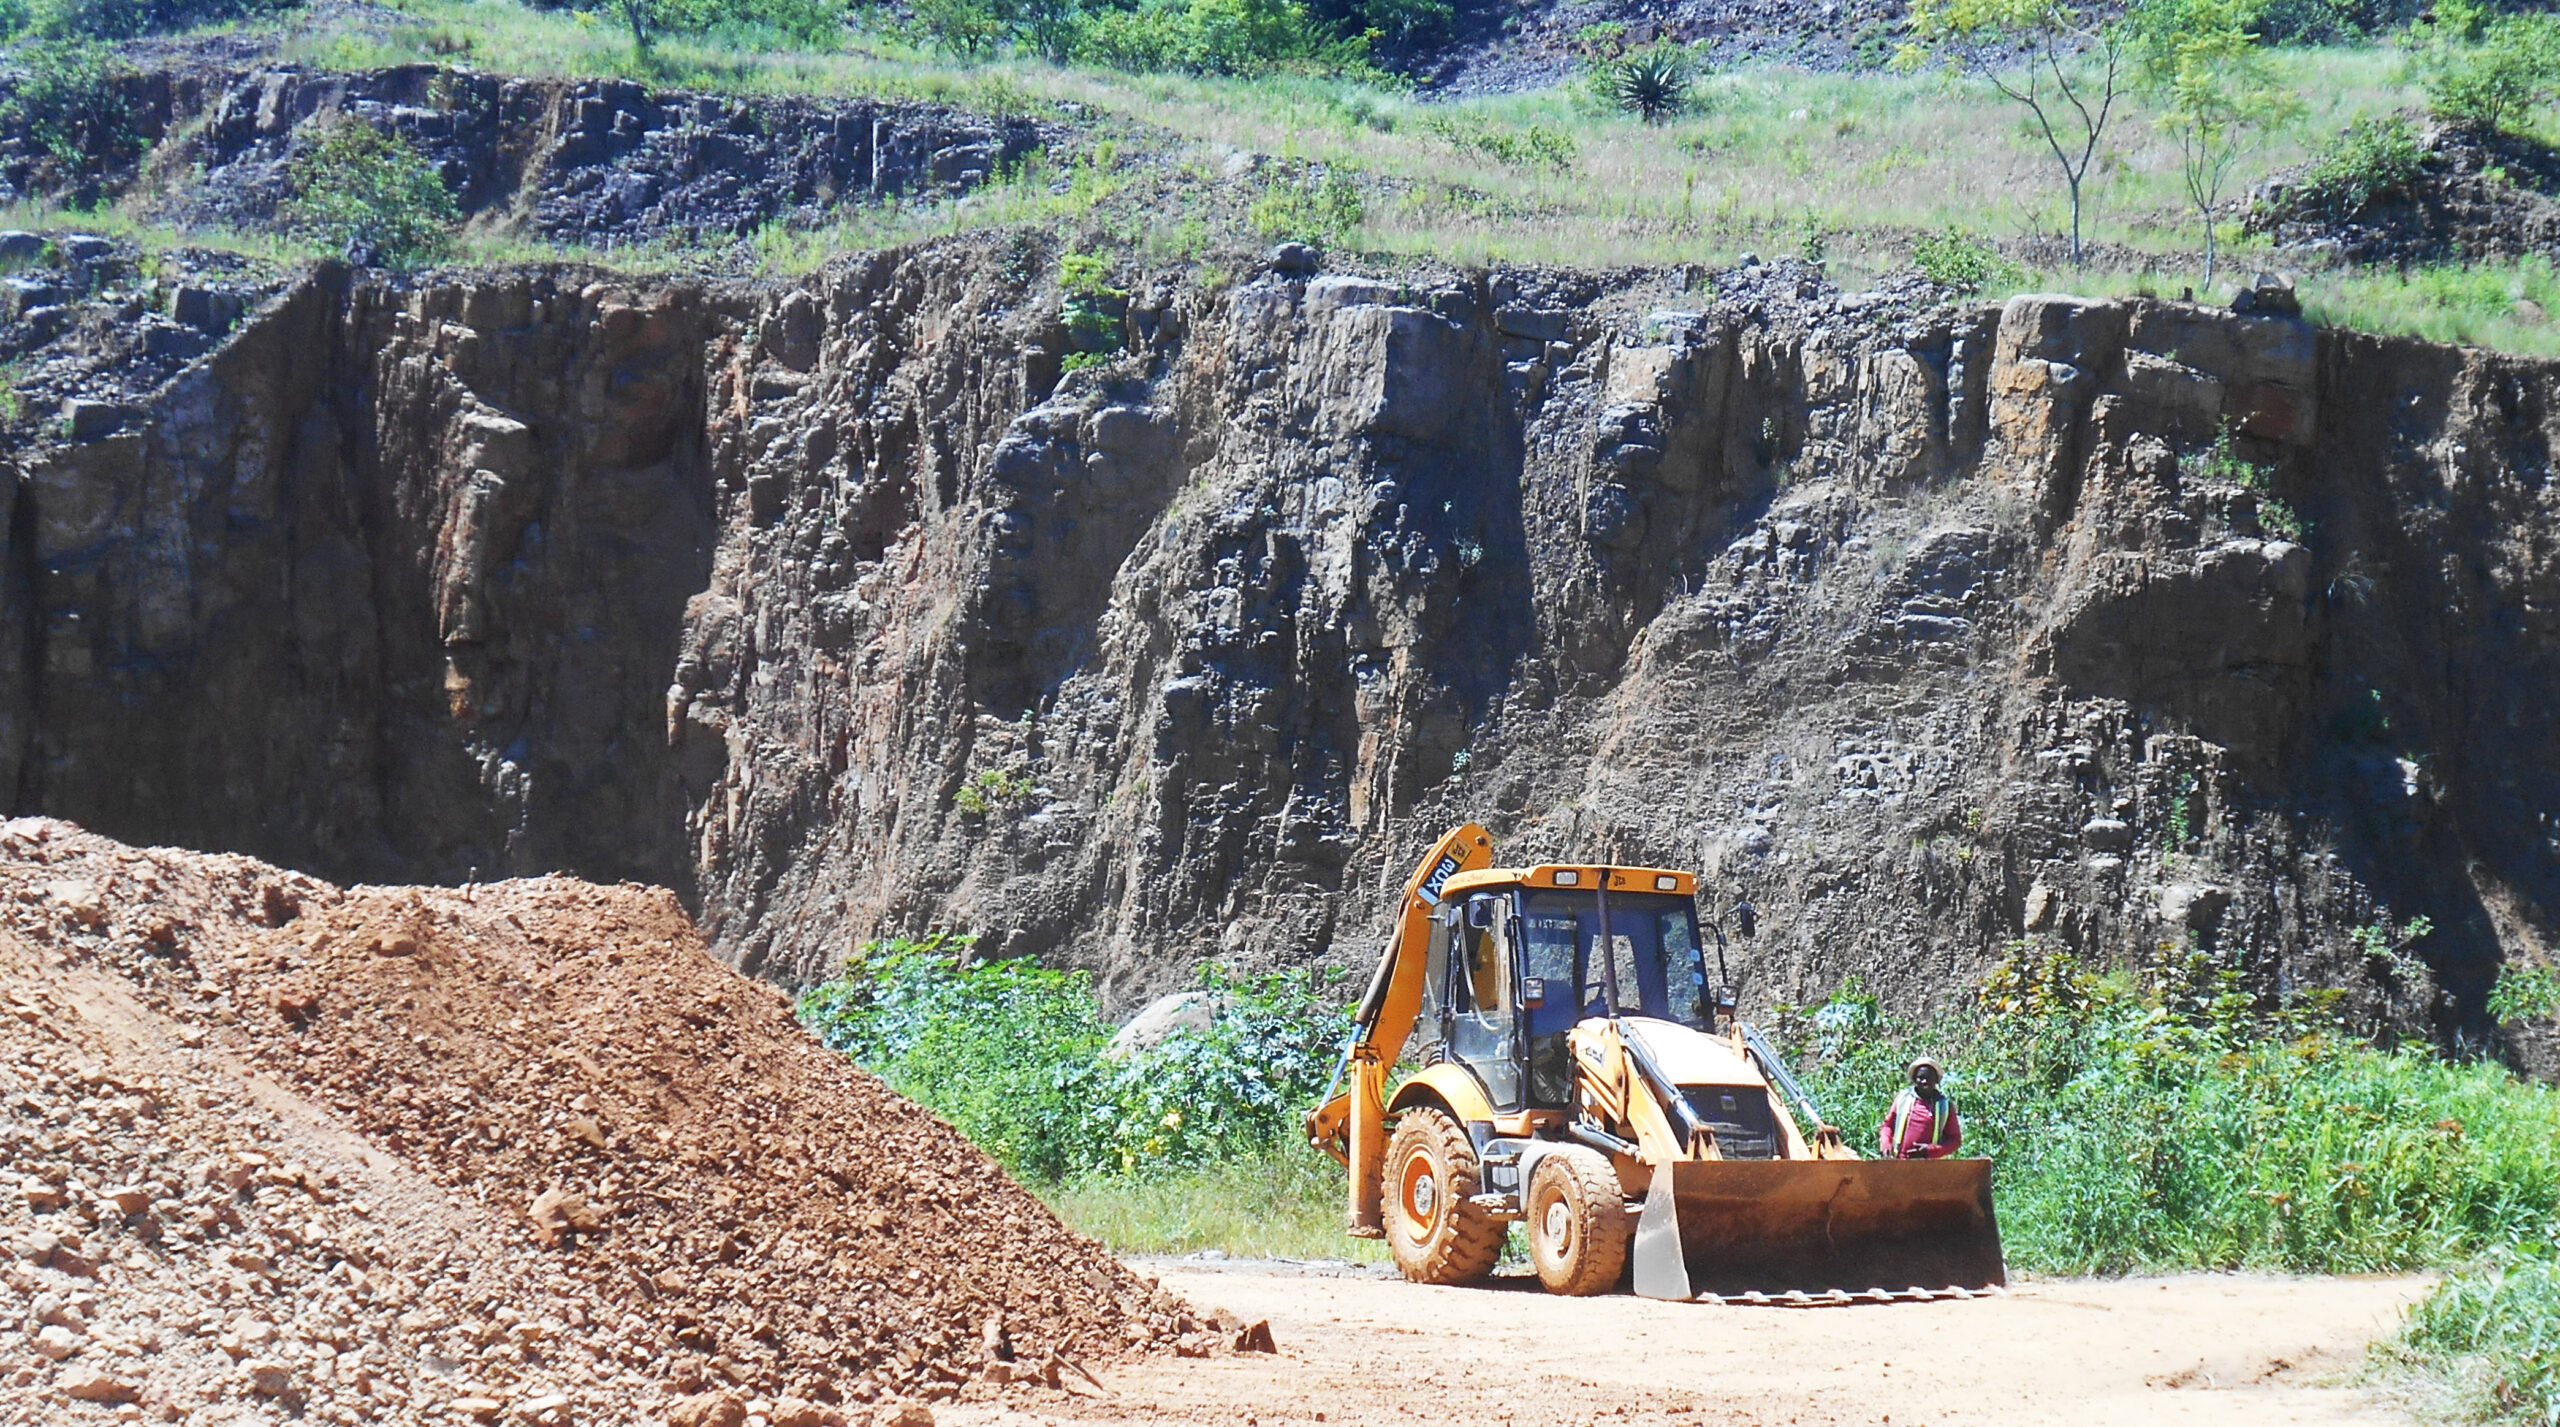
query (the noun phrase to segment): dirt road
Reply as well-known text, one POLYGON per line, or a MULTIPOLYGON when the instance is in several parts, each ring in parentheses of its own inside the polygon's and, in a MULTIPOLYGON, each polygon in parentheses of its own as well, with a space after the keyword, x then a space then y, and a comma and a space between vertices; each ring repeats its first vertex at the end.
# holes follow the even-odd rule
POLYGON ((952 1404, 936 1414, 947 1425, 1161 1421, 1240 1423, 1688 1423, 1796 1427, 1843 1423, 1962 1427, 1972 1424, 2250 1424, 2381 1422, 2404 1420, 2364 1391, 2337 1384, 2427 1285, 2420 1278, 2292 1279, 2221 1275, 2029 1283, 1996 1300, 1811 1309, 1721 1308, 1614 1297, 1576 1302, 1548 1297, 1525 1277, 1478 1289, 1431 1289, 1373 1277, 1327 1276, 1285 1266, 1154 1261, 1137 1265, 1192 1301, 1271 1321, 1281 1354, 1161 1361, 1110 1376, 1114 1397, 1012 1406, 952 1404))

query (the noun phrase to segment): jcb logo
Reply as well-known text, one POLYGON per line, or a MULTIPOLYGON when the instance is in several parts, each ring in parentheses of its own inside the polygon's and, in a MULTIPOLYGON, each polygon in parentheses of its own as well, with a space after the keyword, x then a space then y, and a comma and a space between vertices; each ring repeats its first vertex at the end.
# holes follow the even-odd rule
POLYGON ((1436 906, 1440 902, 1442 890, 1449 879, 1459 871, 1462 865, 1462 859, 1454 854, 1442 858, 1425 878, 1417 894, 1428 905, 1436 906))

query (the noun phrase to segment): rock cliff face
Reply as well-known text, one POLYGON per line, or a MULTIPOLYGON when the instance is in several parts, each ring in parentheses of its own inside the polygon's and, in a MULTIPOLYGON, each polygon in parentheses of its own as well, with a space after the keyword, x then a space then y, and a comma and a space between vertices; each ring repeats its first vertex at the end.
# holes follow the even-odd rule
POLYGON ((1045 148, 1055 159, 1073 151, 1073 134, 1056 124, 972 115, 936 104, 737 97, 653 89, 630 81, 514 79, 428 65, 346 73, 290 66, 234 68, 203 66, 125 71, 114 79, 131 125, 94 141, 85 166, 71 171, 29 131, 0 134, 0 200, 119 190, 134 207, 186 225, 270 229, 290 195, 289 164, 330 121, 359 121, 401 138, 435 166, 466 217, 541 240, 606 248, 661 241, 700 245, 749 235, 767 224, 809 227, 844 207, 895 198, 924 200, 964 192, 1045 148))
POLYGON ((1272 271, 1214 290, 1171 276, 1130 278, 1121 357, 1068 374, 1052 252, 1010 236, 846 260, 797 288, 640 285, 561 270, 395 286, 315 273, 102 440, 15 451, 0 694, 0 790, 118 836, 239 849, 342 877, 442 879, 557 869, 678 886, 741 965, 783 981, 820 976, 862 935, 943 923, 981 932, 986 950, 1092 965, 1124 1001, 1181 982, 1194 960, 1364 962, 1409 859, 1451 820, 1487 821, 1507 856, 1578 855, 1693 866, 1762 906, 1767 933, 1736 950, 1751 1005, 1818 995, 1852 972, 1910 1001, 1937 1000, 2026 936, 2121 961, 2189 947, 2233 955, 2263 992, 2341 985, 2373 1024, 2482 1037, 2481 1000, 2503 957, 2546 958, 2560 901, 2560 678, 2551 365, 2166 303, 2034 297, 1963 311, 1905 292, 1843 296, 1791 267, 1601 279, 1507 272, 1407 285, 1272 271))

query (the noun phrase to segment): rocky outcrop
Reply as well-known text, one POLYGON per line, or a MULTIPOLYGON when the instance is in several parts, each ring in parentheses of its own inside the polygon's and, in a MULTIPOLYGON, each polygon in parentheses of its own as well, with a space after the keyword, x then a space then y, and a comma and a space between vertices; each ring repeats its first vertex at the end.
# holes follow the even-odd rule
POLYGON ((1254 965, 1367 959, 1393 882, 1448 821, 1482 818, 1510 851, 1683 864, 1762 906, 1767 932, 1736 952, 1752 1004, 1818 996, 1852 973, 1915 1003, 1945 997, 2023 937, 2124 961, 2189 947, 2230 958, 2264 994, 2342 985, 2369 1022, 2473 1038, 2500 958, 2548 955, 2560 755, 2547 530, 2550 365, 2165 303, 2037 297, 1959 311, 1912 290, 1843 296, 1794 266, 1597 279, 1518 272, 1399 283, 1270 272, 1224 287, 1131 273, 1120 355, 1077 370, 1039 243, 1007 236, 849 259, 789 289, 632 284, 564 272, 390 286, 323 272, 170 387, 137 431, 23 452, 11 569, 33 676, 0 716, 19 737, 16 803, 136 836, 238 848, 341 876, 443 879, 557 868, 678 885, 737 962, 782 981, 821 975, 863 935, 965 925, 991 950, 1092 965, 1124 1000, 1170 987, 1208 955, 1254 965), (2423 915, 2436 929, 2395 960, 2365 946, 2423 915))
POLYGON ((73 173, 30 135, 0 136, 0 199, 40 196, 109 176, 136 207, 183 227, 270 230, 291 193, 290 163, 328 122, 351 119, 401 137, 435 166, 463 216, 549 242, 607 248, 633 244, 716 245, 773 224, 809 228, 846 206, 962 193, 1050 148, 1065 151, 1073 136, 1059 123, 969 114, 934 104, 771 97, 752 100, 651 88, 631 81, 519 79, 424 65, 350 73, 285 66, 134 71, 117 77, 131 129, 73 173))

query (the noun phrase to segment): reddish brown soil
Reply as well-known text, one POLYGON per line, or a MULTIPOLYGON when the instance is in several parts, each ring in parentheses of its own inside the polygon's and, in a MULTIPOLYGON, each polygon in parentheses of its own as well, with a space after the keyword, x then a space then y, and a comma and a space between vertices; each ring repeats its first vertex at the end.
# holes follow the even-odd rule
POLYGON ((989 1375, 1031 1378, 996 1395, 1058 1396, 1040 1383, 1154 1348, 1190 1327, 1179 1304, 1070 1231, 958 1134, 807 1038, 780 993, 714 962, 670 894, 550 878, 456 889, 338 888, 243 858, 135 849, 32 818, 0 827, 0 1184, 0 1243, 16 1250, 0 1278, 0 1381, 0 1421, 49 1422, 109 1414, 184 1419, 725 1421, 752 1409, 776 1424, 870 1419, 874 1403, 990 1396, 989 1375))

